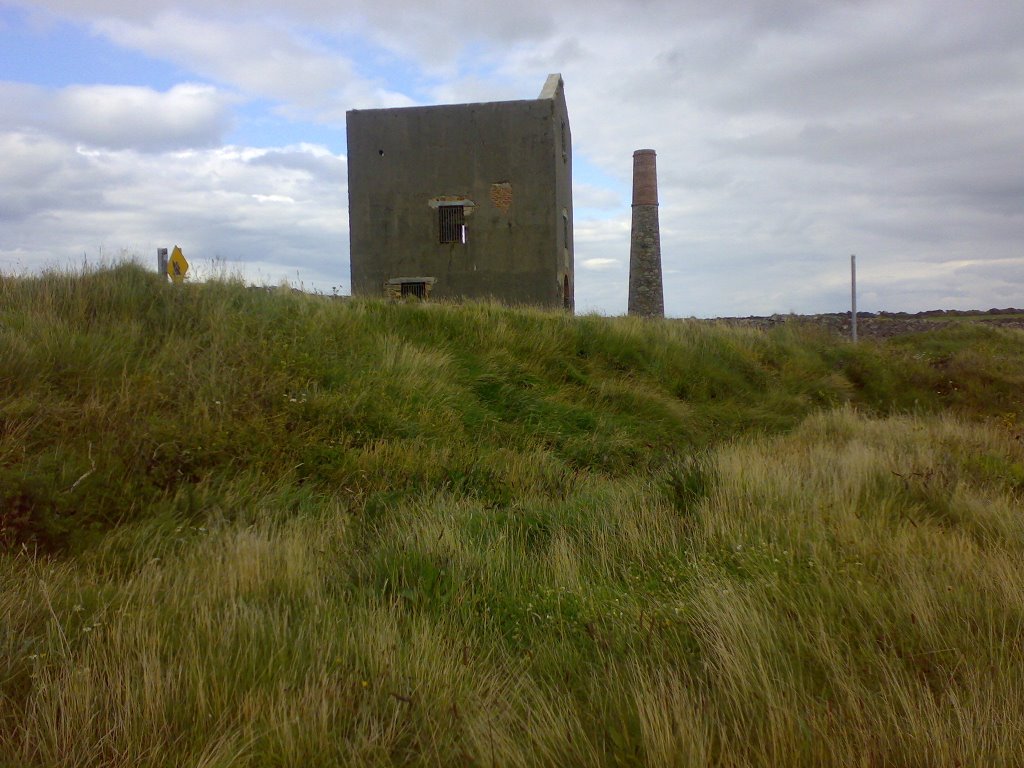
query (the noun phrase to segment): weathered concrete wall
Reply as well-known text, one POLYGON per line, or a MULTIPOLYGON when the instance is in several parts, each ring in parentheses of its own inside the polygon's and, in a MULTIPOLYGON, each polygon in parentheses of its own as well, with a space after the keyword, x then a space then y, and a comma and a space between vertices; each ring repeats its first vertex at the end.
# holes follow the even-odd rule
POLYGON ((653 317, 664 317, 664 305, 657 189, 656 156, 654 150, 646 149, 634 151, 633 196, 628 305, 628 314, 653 317))
POLYGON ((436 298, 497 298, 508 303, 562 306, 565 277, 572 286, 571 195, 571 147, 560 77, 550 97, 534 100, 349 112, 347 117, 351 270, 353 295, 384 295, 387 280, 420 275, 434 278, 430 296, 436 298), (455 202, 464 205, 466 242, 440 243, 437 206, 455 202), (561 150, 563 125, 566 151, 561 150))
POLYGON ((561 76, 550 75, 541 93, 541 99, 550 99, 554 109, 553 123, 556 131, 556 141, 554 147, 556 228, 557 252, 557 279, 563 307, 571 311, 575 309, 574 292, 575 286, 574 269, 571 131, 561 76))

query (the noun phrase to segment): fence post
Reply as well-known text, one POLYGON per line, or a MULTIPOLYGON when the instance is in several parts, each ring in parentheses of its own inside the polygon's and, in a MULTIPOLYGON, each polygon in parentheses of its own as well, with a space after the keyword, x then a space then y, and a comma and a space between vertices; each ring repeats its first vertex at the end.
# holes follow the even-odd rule
POLYGON ((851 301, 852 305, 851 314, 851 328, 852 340, 855 344, 858 340, 857 323, 857 305, 856 282, 856 259, 855 255, 851 255, 851 301))

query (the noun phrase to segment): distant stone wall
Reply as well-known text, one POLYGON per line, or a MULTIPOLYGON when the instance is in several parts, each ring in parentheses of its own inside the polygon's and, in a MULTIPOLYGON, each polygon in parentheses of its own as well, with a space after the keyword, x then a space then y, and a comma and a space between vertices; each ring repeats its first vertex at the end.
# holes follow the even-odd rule
MULTIPOLYGON (((858 313, 858 337, 881 339, 908 334, 932 331, 966 323, 975 323, 1024 330, 1024 312, 1014 311, 1002 311, 997 317, 980 312, 973 312, 960 314, 935 311, 915 315, 891 314, 866 316, 858 313)), ((723 322, 729 324, 766 330, 786 323, 800 323, 818 326, 842 336, 850 336, 850 313, 818 315, 775 315, 766 317, 720 318, 708 322, 723 322)))

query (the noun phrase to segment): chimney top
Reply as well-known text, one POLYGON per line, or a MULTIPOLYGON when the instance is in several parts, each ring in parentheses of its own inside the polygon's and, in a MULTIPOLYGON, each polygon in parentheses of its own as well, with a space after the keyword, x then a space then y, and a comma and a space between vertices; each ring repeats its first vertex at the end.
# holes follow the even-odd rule
POLYGON ((658 198, 656 164, 656 152, 652 149, 641 149, 635 151, 633 155, 634 162, 633 167, 633 205, 658 205, 658 198))

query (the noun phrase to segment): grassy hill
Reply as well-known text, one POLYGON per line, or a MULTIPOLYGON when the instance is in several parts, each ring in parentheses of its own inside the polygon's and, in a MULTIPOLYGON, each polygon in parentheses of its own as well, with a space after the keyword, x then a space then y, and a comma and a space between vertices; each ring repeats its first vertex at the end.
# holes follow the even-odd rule
POLYGON ((135 266, 0 281, 0 766, 537 765, 958 765, 1024 763, 1024 331, 967 326, 856 345, 792 322, 767 332, 696 322, 578 317, 485 304, 457 306, 332 299, 218 283, 172 287, 135 266))

